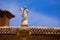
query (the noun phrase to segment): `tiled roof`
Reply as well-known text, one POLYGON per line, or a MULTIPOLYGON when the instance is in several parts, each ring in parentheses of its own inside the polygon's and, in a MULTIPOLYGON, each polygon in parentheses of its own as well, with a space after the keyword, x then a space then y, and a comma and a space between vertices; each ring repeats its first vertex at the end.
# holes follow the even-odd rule
MULTIPOLYGON (((43 27, 28 27, 26 30, 26 31, 29 30, 29 34, 60 34, 60 28, 55 28, 43 27)), ((0 27, 0 34, 17 34, 18 31, 23 30, 19 27, 8 27, 6 28, 0 27)))
POLYGON ((16 17, 12 14, 10 14, 12 13, 6 10, 0 10, 0 17, 4 16, 5 15, 9 18, 11 18, 16 17))
POLYGON ((0 34, 16 34, 18 29, 19 28, 0 28, 0 34))
POLYGON ((53 28, 41 27, 32 27, 30 30, 30 34, 60 34, 60 28, 53 28))

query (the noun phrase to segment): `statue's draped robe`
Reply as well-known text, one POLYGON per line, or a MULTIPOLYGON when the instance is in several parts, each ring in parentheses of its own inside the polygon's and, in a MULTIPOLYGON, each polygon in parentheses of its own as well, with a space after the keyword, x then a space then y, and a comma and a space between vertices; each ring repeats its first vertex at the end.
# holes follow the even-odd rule
POLYGON ((28 14, 28 10, 24 8, 21 8, 22 16, 22 25, 28 25, 28 17, 27 19, 28 14))

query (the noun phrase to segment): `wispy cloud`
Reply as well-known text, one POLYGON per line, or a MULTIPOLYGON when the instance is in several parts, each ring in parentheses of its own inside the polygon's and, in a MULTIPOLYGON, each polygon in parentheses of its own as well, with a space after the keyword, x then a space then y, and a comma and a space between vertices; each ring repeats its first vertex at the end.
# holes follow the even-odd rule
POLYGON ((47 16, 41 13, 39 13, 35 11, 31 11, 29 14, 29 19, 28 17, 29 21, 29 25, 42 26, 49 26, 47 27, 52 26, 50 27, 54 26, 57 27, 55 26, 59 27, 60 25, 59 24, 59 20, 52 17, 47 16))

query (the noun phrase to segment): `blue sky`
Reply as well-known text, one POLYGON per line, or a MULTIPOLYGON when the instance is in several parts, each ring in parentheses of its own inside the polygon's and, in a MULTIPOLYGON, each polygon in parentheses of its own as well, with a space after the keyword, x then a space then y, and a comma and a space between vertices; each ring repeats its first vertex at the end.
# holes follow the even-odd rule
POLYGON ((22 16, 21 18, 22 13, 20 12, 20 8, 25 6, 29 11, 28 16, 28 25, 31 26, 41 26, 54 27, 60 27, 60 0, 0 0, 0 9, 5 10, 9 10, 11 13, 15 15, 15 18, 12 18, 10 21, 10 26, 20 26, 21 24, 22 16))

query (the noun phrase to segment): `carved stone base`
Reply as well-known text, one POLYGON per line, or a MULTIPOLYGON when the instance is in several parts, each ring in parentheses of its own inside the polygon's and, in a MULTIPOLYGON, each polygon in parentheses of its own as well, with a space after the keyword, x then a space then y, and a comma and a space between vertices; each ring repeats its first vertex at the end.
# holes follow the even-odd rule
POLYGON ((27 29, 28 27, 28 25, 21 25, 22 30, 23 29, 27 29))
POLYGON ((28 28, 28 25, 20 25, 23 26, 27 26, 28 28))

